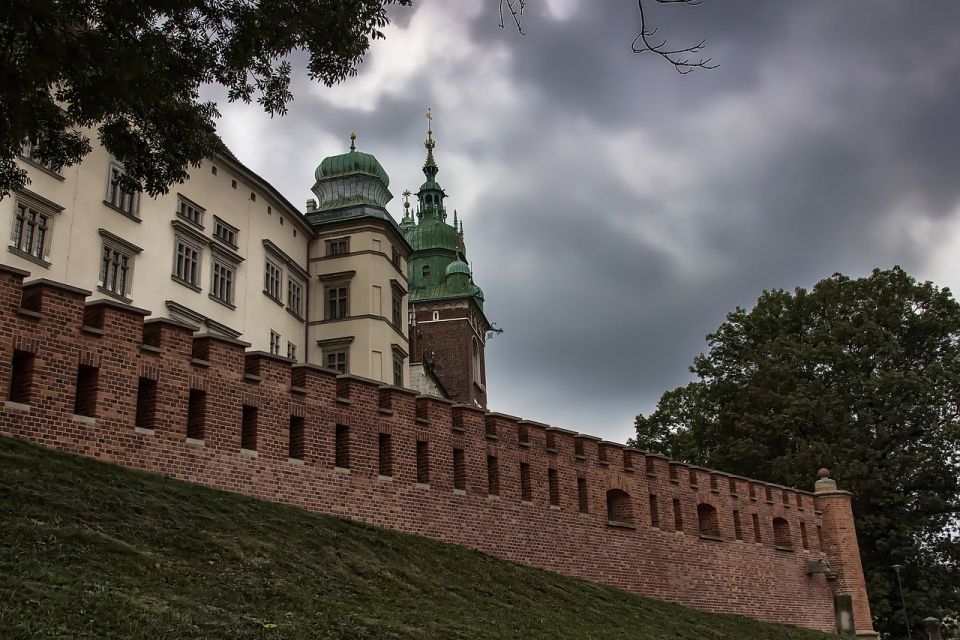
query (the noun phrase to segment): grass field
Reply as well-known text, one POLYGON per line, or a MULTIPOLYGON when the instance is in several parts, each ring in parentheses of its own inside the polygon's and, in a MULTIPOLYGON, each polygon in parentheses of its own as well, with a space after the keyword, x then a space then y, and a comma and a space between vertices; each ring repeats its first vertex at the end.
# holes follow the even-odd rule
POLYGON ((824 640, 832 636, 730 616, 708 614, 506 562, 461 548, 137 472, 0 438, 0 639, 92 638, 157 639, 484 638, 679 640, 824 640))

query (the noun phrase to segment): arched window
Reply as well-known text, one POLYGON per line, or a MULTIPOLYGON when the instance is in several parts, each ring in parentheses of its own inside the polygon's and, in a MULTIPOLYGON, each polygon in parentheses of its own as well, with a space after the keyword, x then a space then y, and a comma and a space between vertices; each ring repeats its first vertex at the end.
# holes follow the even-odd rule
POLYGON ((774 540, 775 546, 779 548, 792 549, 792 541, 789 523, 787 520, 781 517, 773 518, 774 540))
POLYGON ((431 277, 431 269, 430 265, 424 265, 422 268, 422 277, 427 278, 431 277))
POLYGON ((712 505, 705 503, 700 503, 697 508, 699 528, 699 532, 701 536, 717 538, 721 537, 718 514, 716 509, 712 505))
POLYGON ((630 495, 624 491, 619 489, 611 489, 607 491, 607 508, 608 520, 614 523, 633 524, 633 513, 630 495))
POLYGON ((425 199, 425 200, 427 204, 432 204, 433 200, 433 196, 428 194, 425 199))

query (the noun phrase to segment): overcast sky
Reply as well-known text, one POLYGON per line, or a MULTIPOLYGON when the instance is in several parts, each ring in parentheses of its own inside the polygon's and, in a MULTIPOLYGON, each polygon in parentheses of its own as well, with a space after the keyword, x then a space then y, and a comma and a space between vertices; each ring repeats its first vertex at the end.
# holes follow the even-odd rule
POLYGON ((464 223, 467 249, 477 283, 486 291, 486 315, 505 331, 487 344, 487 376, 491 409, 620 441, 631 436, 634 415, 651 411, 662 392, 689 381, 692 358, 705 349, 705 338, 736 305, 751 306, 763 289, 807 287, 837 271, 854 277, 899 264, 917 278, 960 290, 960 37, 960 2, 705 0, 699 7, 654 6, 651 17, 673 44, 692 44, 704 37, 718 69, 681 76, 656 56, 630 53, 639 22, 634 0, 530 0, 524 35, 498 27, 497 1, 416 0, 413 8, 395 8, 385 40, 375 43, 356 77, 331 90, 298 77, 288 116, 271 120, 252 106, 223 104, 219 132, 238 157, 300 206, 310 196, 314 169, 324 157, 347 150, 351 130, 358 133, 358 149, 375 154, 389 173, 394 200, 387 207, 399 221, 403 190, 422 183, 426 107, 433 107, 439 180, 464 223))

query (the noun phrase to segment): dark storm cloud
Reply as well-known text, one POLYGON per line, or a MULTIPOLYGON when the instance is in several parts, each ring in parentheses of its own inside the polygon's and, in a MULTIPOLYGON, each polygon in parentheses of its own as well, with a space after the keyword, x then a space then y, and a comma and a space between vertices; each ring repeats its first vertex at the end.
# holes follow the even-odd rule
MULTIPOLYGON (((487 368, 492 408, 617 439, 628 437, 634 413, 651 409, 662 392, 688 380, 687 366, 729 309, 752 303, 763 288, 807 286, 838 270, 853 276, 898 263, 922 278, 931 243, 956 216, 960 199, 960 129, 953 122, 960 105, 960 47, 953 36, 960 9, 954 2, 896 3, 810 2, 708 2, 696 7, 658 7, 652 18, 672 43, 686 44, 708 37, 708 53, 722 66, 682 77, 654 56, 629 53, 638 25, 634 2, 575 3, 569 20, 554 19, 545 0, 532 0, 524 37, 497 27, 495 8, 467 16, 462 6, 419 0, 414 9, 393 9, 404 18, 396 39, 417 30, 452 47, 410 71, 402 51, 390 50, 397 76, 374 49, 356 81, 369 93, 360 105, 298 85, 291 115, 270 126, 273 147, 299 150, 258 169, 295 202, 303 201, 322 151, 319 140, 340 139, 357 129, 362 149, 375 152, 390 172, 394 194, 421 181, 423 110, 430 103, 436 108, 440 180, 465 219, 468 253, 486 295, 488 316, 506 330, 489 343, 487 368), (394 77, 404 78, 401 86, 383 89, 394 77)), ((421 43, 409 43, 411 57, 421 43)))

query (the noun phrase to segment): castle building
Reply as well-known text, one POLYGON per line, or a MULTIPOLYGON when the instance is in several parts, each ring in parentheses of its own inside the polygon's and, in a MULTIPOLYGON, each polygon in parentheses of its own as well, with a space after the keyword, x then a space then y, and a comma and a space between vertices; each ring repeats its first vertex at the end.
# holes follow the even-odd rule
POLYGON ((467 262, 463 226, 454 210, 452 224, 447 222, 448 216, 444 201, 447 195, 436 179, 439 170, 433 154, 434 144, 431 115, 428 110, 427 154, 423 169, 426 179, 416 194, 418 201, 415 223, 410 213, 409 191, 405 192, 404 217, 399 225, 412 249, 408 271, 410 288, 409 317, 410 332, 411 378, 414 387, 424 393, 446 397, 457 402, 487 408, 487 399, 484 356, 486 338, 492 327, 483 310, 484 296, 482 291, 473 281, 472 272, 467 262))
POLYGON ((462 241, 462 226, 447 224, 429 130, 426 181, 419 192, 418 224, 407 213, 402 227, 385 208, 391 199, 388 174, 373 155, 357 150, 355 134, 346 153, 325 158, 316 169, 312 198, 303 212, 227 150, 191 169, 189 179, 156 198, 122 190, 117 181, 124 168, 98 143, 82 163, 57 170, 40 163, 26 143, 17 161, 29 173, 29 185, 0 201, 0 225, 9 225, 10 238, 3 262, 45 278, 93 292, 93 298, 110 299, 185 323, 198 333, 248 342, 255 350, 481 406, 486 404, 482 361, 487 322, 482 312, 483 295, 472 281, 462 241), (409 361, 414 353, 416 362, 412 382, 409 361), (409 262, 415 289, 408 285, 408 266, 409 262))

